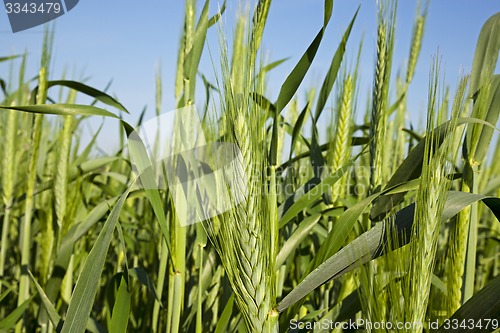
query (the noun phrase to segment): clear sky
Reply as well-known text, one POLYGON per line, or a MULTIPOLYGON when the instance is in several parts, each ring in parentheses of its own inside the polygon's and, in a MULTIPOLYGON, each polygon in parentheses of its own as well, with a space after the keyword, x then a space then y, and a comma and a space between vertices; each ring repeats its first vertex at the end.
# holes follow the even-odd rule
MULTIPOLYGON (((157 0, 134 1, 126 0, 82 0, 73 10, 56 20, 51 79, 59 79, 65 69, 71 79, 86 79, 86 83, 102 90, 109 81, 113 81, 109 92, 120 100, 133 114, 126 119, 134 122, 145 105, 153 116, 155 93, 155 72, 161 62, 163 87, 163 111, 174 109, 173 89, 177 54, 183 20, 184 0, 163 1, 157 0)), ((431 0, 423 45, 412 88, 409 92, 409 106, 416 120, 419 113, 425 112, 430 63, 439 50, 446 79, 451 88, 455 87, 461 70, 470 71, 477 38, 482 25, 488 17, 500 10, 500 0, 431 0)), ((271 73, 268 95, 275 100, 281 83, 305 50, 322 25, 323 13, 323 0, 274 0, 271 6, 262 46, 271 61, 291 57, 271 73)), ((319 88, 342 34, 359 4, 361 8, 350 39, 346 58, 350 63, 354 61, 360 39, 364 35, 361 74, 362 78, 361 95, 369 93, 375 60, 376 22, 376 0, 336 0, 334 4, 333 16, 310 73, 303 84, 304 89, 314 86, 319 88)), ((43 26, 12 34, 4 8, 0 12, 0 34, 3 56, 20 53, 28 49, 28 73, 34 77, 39 62, 43 35, 43 26)), ((409 51, 412 28, 416 5, 416 0, 399 0, 396 40, 393 72, 404 70, 409 51)), ((228 9, 224 15, 224 25, 228 30, 233 27, 239 1, 228 0, 228 9)), ((213 68, 206 48, 199 68, 208 78, 213 78, 213 68)), ((217 29, 212 28, 208 35, 207 44, 214 55, 218 53, 217 38, 217 29)), ((8 78, 8 65, 0 65, 0 78, 8 78)), ((218 1, 211 0, 211 16, 215 13, 219 5, 218 1)))

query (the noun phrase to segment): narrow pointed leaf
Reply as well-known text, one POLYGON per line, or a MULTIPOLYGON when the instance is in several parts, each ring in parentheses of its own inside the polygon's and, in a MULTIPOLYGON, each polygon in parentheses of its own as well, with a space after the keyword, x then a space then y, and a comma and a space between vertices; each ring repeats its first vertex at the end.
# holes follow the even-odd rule
POLYGON ((196 82, 196 75, 203 50, 205 43, 206 35, 209 24, 208 12, 209 4, 209 0, 206 0, 199 20, 195 31, 194 38, 194 42, 192 47, 185 59, 184 66, 184 70, 185 78, 189 83, 189 96, 186 96, 188 101, 194 98, 196 82))
POLYGON ((232 294, 228 300, 220 317, 217 323, 217 325, 215 329, 215 333, 222 333, 227 332, 227 328, 229 324, 231 317, 233 309, 234 301, 234 295, 232 294))
POLYGON ((472 96, 481 88, 482 80, 491 76, 495 68, 499 54, 500 46, 500 11, 492 16, 486 21, 481 30, 476 47, 472 67, 470 89, 470 95, 472 96))
POLYGON ((24 302, 11 312, 4 318, 0 321, 0 329, 12 329, 21 318, 28 307, 31 301, 31 298, 24 302))
POLYGON ((210 27, 212 26, 219 21, 226 9, 226 0, 224 0, 224 1, 218 12, 218 13, 211 17, 208 21, 208 27, 210 27))
POLYGON ((277 67, 289 59, 289 57, 282 59, 273 62, 263 67, 262 68, 258 74, 255 76, 257 77, 268 72, 277 67))
POLYGON ((460 323, 464 322, 468 325, 460 326, 462 325, 448 325, 443 324, 435 333, 444 333, 451 332, 456 333, 465 332, 491 332, 496 331, 499 327, 500 299, 500 275, 494 278, 481 290, 471 298, 450 317, 448 323, 460 323), (472 322, 473 326, 469 326, 472 322))
MULTIPOLYGON (((61 328, 62 323, 61 318, 57 312, 54 306, 51 302, 41 286, 38 283, 34 277, 31 272, 29 272, 30 278, 38 292, 39 296, 40 296, 43 308, 47 311, 49 318, 53 325, 57 330, 59 332, 61 328)), ((104 333, 106 332, 99 323, 96 322, 93 318, 89 318, 87 322, 85 327, 87 331, 94 333, 104 333)))
POLYGON ((131 295, 128 289, 127 284, 123 276, 122 276, 113 308, 109 329, 110 332, 125 333, 127 330, 129 316, 131 303, 131 295))
POLYGON ((289 221, 299 214, 302 210, 309 206, 317 200, 334 184, 340 179, 352 164, 352 160, 351 162, 330 175, 317 185, 312 188, 296 201, 293 204, 283 215, 279 222, 279 227, 281 228, 286 225, 289 221))
POLYGON ((118 116, 106 110, 92 106, 75 104, 46 104, 42 105, 13 106, 0 106, 0 109, 8 109, 41 114, 68 115, 97 116, 101 116, 110 117, 118 119, 120 118, 118 116))
POLYGON ((39 284, 34 277, 31 272, 28 272, 32 282, 33 282, 40 296, 42 304, 48 314, 50 320, 55 328, 59 328, 58 327, 60 323, 61 319, 55 307, 51 302, 45 293, 43 289, 39 284))
POLYGON ((293 128, 291 145, 290 150, 290 159, 294 151, 296 143, 300 134, 301 134, 302 129, 305 119, 306 119, 310 109, 309 107, 309 103, 308 103, 301 112, 298 117, 296 123, 293 128))
MULTIPOLYGON (((129 113, 127 109, 119 102, 116 99, 104 92, 89 86, 77 81, 65 80, 55 80, 47 82, 47 88, 57 86, 61 86, 70 88, 89 96, 94 98, 99 101, 105 104, 113 107, 124 112, 129 113)), ((31 95, 36 95, 37 87, 36 87, 31 95)))
POLYGON ((316 106, 316 111, 314 117, 314 122, 317 122, 325 106, 332 89, 335 82, 345 53, 348 40, 354 23, 358 14, 360 6, 355 13, 343 35, 342 39, 333 57, 331 62, 330 67, 321 87, 318 99, 316 106))
MULTIPOLYGON (((492 81, 491 86, 489 92, 488 102, 486 106, 487 110, 484 120, 488 122, 494 126, 498 121, 500 113, 500 75, 495 75, 492 81)), ((486 126, 477 127, 481 130, 475 150, 475 156, 471 157, 476 161, 480 163, 483 161, 490 148, 490 144, 493 134, 494 130, 490 127, 486 126)), ((499 31, 500 34, 500 28, 499 31)))
POLYGON ((292 253, 294 249, 296 249, 304 239, 310 232, 322 216, 319 214, 317 214, 306 218, 300 223, 298 227, 293 233, 285 242, 279 252, 276 261, 276 267, 280 267, 285 261, 290 253, 292 253))
POLYGON ((111 239, 123 205, 130 191, 130 186, 116 203, 97 238, 84 264, 74 289, 68 309, 66 319, 62 329, 62 333, 83 333, 90 314, 99 283, 100 278, 104 265, 111 239))

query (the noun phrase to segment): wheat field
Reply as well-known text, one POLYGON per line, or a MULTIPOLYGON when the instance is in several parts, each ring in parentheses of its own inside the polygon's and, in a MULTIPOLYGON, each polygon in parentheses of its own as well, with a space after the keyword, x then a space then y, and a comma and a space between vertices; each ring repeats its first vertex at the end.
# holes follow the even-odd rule
POLYGON ((209 15, 209 1, 185 0, 185 16, 175 78, 156 77, 157 97, 156 116, 161 117, 162 81, 175 80, 175 99, 178 112, 173 125, 176 130, 168 145, 177 151, 188 151, 189 147, 216 147, 176 156, 161 168, 153 167, 151 151, 160 154, 161 125, 151 146, 136 134, 143 124, 143 115, 132 125, 121 118, 129 109, 104 89, 62 77, 51 81, 54 30, 46 30, 41 59, 31 59, 28 54, 5 55, 0 61, 10 66, 10 76, 1 80, 0 127, 1 242, 0 247, 0 332, 113 332, 240 332, 491 332, 500 330, 500 140, 497 127, 500 110, 500 74, 495 74, 500 47, 500 12, 488 18, 478 36, 470 73, 464 73, 453 91, 445 81, 438 54, 429 72, 428 89, 419 96, 426 106, 425 124, 420 128, 411 123, 407 92, 412 84, 426 30, 428 4, 420 2, 415 14, 406 64, 394 64, 397 0, 378 1, 377 25, 372 86, 367 100, 361 100, 360 81, 367 74, 360 70, 361 44, 348 43, 358 12, 353 12, 318 85, 305 91, 301 84, 313 61, 334 12, 333 0, 324 0, 324 20, 309 45, 296 46, 303 55, 282 82, 276 101, 269 99, 268 73, 285 61, 264 62, 261 45, 272 0, 259 0, 249 14, 241 14, 230 29, 222 23, 226 3, 215 16, 209 15), (79 135, 83 120, 101 117, 113 119, 120 125, 120 150, 113 156, 94 155, 95 139, 83 144, 79 135), (215 83, 199 76, 199 63, 206 53, 206 35, 210 29, 218 30, 218 44, 210 48, 219 55, 214 63, 215 83), (205 182, 177 187, 179 164, 189 180, 211 175, 215 185, 205 182), (189 111, 202 91, 206 97, 199 121, 189 111), (33 61, 39 62, 36 80, 26 78, 26 66, 33 61), (214 167, 233 157, 233 170, 217 173, 214 167), (78 95, 92 99, 90 104, 77 104, 78 95), (346 60, 346 48, 359 57, 346 60), (168 187, 156 180, 167 178, 168 187), (202 209, 216 204, 209 213, 202 209))

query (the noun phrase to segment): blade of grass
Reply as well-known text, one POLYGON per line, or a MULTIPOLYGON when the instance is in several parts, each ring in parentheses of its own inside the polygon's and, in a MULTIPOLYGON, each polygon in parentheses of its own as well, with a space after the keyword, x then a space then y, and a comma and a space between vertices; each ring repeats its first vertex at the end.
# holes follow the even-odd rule
POLYGON ((484 79, 489 77, 494 71, 499 54, 500 44, 500 12, 491 16, 482 27, 477 43, 473 61, 470 88, 470 95, 473 96, 480 88, 484 79))
MULTIPOLYGON (((127 109, 119 102, 114 98, 104 92, 82 83, 77 81, 65 80, 54 80, 47 82, 47 89, 51 87, 58 86, 67 87, 84 94, 94 98, 98 101, 124 112, 129 113, 127 109)), ((33 90, 32 94, 36 94, 38 87, 33 90)))
POLYGON ((128 286, 123 276, 122 276, 113 308, 110 325, 109 326, 109 332, 117 332, 115 333, 127 332, 127 329, 131 304, 131 295, 128 290, 128 286))
POLYGON ((314 117, 314 123, 317 123, 320 116, 325 106, 332 89, 337 77, 339 69, 343 59, 345 53, 348 40, 353 26, 357 16, 359 12, 360 7, 359 5, 347 28, 345 31, 341 41, 332 59, 329 69, 321 87, 316 106, 316 109, 314 117))
POLYGON ((498 313, 500 313, 500 299, 498 295, 500 292, 500 276, 496 276, 480 291, 470 299, 449 318, 435 333, 458 332, 491 332, 495 331, 499 328, 498 319, 498 313), (467 323, 467 325, 453 325, 450 327, 449 323, 467 323))
POLYGON ((32 295, 32 297, 24 302, 19 306, 11 312, 6 317, 1 320, 0 321, 0 329, 8 330, 14 327, 18 321, 19 321, 30 304, 33 297, 32 295))
POLYGON ((86 324, 89 318, 92 307, 99 283, 100 278, 112 236, 122 208, 129 193, 131 188, 129 187, 121 196, 113 208, 90 252, 81 271, 75 286, 68 309, 66 319, 62 328, 62 333, 73 333, 84 332, 86 324))

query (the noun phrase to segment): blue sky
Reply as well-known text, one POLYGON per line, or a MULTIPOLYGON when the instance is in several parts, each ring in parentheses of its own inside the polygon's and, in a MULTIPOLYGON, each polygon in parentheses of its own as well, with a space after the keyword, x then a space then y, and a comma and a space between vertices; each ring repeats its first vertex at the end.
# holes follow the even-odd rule
MULTIPOLYGON (((163 87, 164 112, 175 108, 173 93, 177 53, 182 28, 184 1, 179 0, 167 1, 154 0, 144 1, 107 1, 81 0, 76 8, 56 20, 56 29, 51 79, 59 79, 65 69, 71 79, 86 79, 86 83, 100 89, 104 88, 109 81, 113 81, 109 92, 120 100, 131 112, 128 120, 135 121, 145 105, 153 116, 155 89, 155 72, 161 62, 163 87)), ((461 70, 470 71, 477 38, 481 27, 488 17, 500 10, 500 2, 496 0, 431 0, 423 45, 412 88, 409 92, 409 105, 415 119, 423 118, 418 114, 425 112, 430 64, 433 56, 439 52, 447 84, 454 88, 461 70)), ((274 0, 271 7, 262 45, 265 54, 272 61, 288 57, 291 58, 271 73, 269 79, 269 95, 273 100, 277 95, 280 85, 321 27, 323 16, 323 0, 274 0)), ((334 4, 333 16, 314 63, 302 86, 304 90, 314 86, 319 88, 343 32, 359 4, 361 8, 348 45, 347 61, 353 64, 361 36, 364 36, 361 72, 362 79, 361 96, 369 93, 375 59, 374 45, 376 38, 376 0, 337 0, 334 4)), ((6 13, 2 10, 0 14, 0 37, 2 41, 2 56, 29 51, 28 72, 34 77, 39 62, 43 33, 42 26, 14 34, 10 32, 6 13)), ((409 51, 412 26, 417 2, 413 0, 400 0, 398 9, 395 56, 393 72, 404 70, 409 51)), ((239 1, 228 0, 228 8, 224 17, 224 27, 229 30, 233 27, 239 1)), ((210 78, 214 77, 209 55, 206 49, 199 69, 210 78)), ((212 28, 208 36, 207 42, 212 54, 217 55, 217 29, 212 28)), ((2 64, 0 77, 5 79, 8 75, 8 67, 2 64)), ((217 11, 218 1, 211 0, 211 15, 217 11)))

